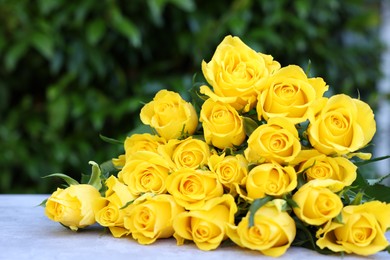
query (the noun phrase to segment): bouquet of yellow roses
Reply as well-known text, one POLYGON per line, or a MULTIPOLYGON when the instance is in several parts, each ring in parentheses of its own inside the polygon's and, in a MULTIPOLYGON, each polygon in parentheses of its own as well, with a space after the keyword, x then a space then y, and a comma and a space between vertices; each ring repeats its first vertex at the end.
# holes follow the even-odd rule
MULTIPOLYGON (((74 230, 97 223, 108 228, 114 237, 131 237, 141 244, 150 244, 161 238, 174 237, 178 245, 192 240, 200 250, 212 250, 228 239, 238 246, 258 251, 264 255, 277 257, 285 254, 290 246, 302 246, 323 253, 352 253, 360 255, 371 255, 390 247, 385 234, 390 225, 390 209, 389 198, 380 195, 389 194, 390 188, 379 183, 383 178, 369 183, 358 172, 359 165, 376 160, 370 154, 360 152, 372 139, 376 130, 374 114, 369 105, 358 99, 342 94, 325 97, 328 86, 322 78, 310 78, 301 67, 294 65, 283 67, 269 55, 254 51, 237 37, 227 36, 217 48, 210 62, 202 61, 202 72, 208 84, 195 84, 191 91, 193 99, 191 103, 186 101, 177 93, 166 90, 159 91, 150 103, 145 104, 140 113, 142 123, 150 127, 151 131, 131 134, 122 143, 125 153, 99 165, 91 160, 92 174, 81 183, 63 174, 51 174, 65 180, 69 187, 63 189, 59 188, 44 202, 46 214, 48 218, 74 230)), ((117 141, 101 136, 105 141, 117 141)))

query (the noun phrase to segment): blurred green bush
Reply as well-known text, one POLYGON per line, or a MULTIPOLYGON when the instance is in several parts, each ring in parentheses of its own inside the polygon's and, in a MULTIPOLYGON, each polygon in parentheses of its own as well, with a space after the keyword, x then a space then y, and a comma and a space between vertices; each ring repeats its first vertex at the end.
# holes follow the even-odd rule
POLYGON ((356 98, 359 94, 375 108, 375 83, 380 76, 379 63, 381 48, 377 35, 379 22, 379 1, 351 0, 341 1, 281 0, 277 1, 245 0, 216 1, 202 0, 138 0, 126 1, 104 0, 100 1, 88 0, 73 1, 57 0, 0 0, 0 193, 51 193, 59 184, 53 179, 40 179, 53 172, 61 172, 79 179, 81 173, 90 173, 88 161, 93 160, 100 163, 118 155, 124 149, 104 142, 99 138, 99 134, 122 140, 139 122, 139 110, 143 103, 148 102, 159 89, 166 88, 179 92, 186 97, 186 90, 190 87, 194 73, 200 74, 201 59, 210 60, 215 49, 226 34, 238 35, 246 43, 258 51, 273 55, 282 65, 297 64, 306 69, 311 60, 310 75, 323 77, 335 92, 351 93, 356 98))

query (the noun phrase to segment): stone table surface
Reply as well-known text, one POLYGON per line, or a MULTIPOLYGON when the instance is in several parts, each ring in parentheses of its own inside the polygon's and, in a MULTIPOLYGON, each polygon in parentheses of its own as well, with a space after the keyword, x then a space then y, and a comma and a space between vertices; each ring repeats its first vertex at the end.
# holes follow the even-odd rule
MULTIPOLYGON (((45 216, 43 207, 37 206, 50 195, 3 195, 0 198, 0 260, 17 259, 37 259, 41 260, 48 259, 102 259, 106 260, 125 259, 200 259, 204 260, 211 259, 237 260, 252 259, 275 259, 264 256, 257 252, 233 246, 225 246, 212 251, 201 251, 193 244, 188 244, 178 247, 174 238, 159 240, 154 244, 146 246, 139 244, 135 241, 128 238, 115 238, 98 225, 94 225, 79 232, 73 232, 50 220, 45 216)), ((280 259, 343 259, 347 260, 354 259, 390 259, 389 253, 381 252, 371 257, 347 256, 324 256, 310 250, 292 247, 280 259)))

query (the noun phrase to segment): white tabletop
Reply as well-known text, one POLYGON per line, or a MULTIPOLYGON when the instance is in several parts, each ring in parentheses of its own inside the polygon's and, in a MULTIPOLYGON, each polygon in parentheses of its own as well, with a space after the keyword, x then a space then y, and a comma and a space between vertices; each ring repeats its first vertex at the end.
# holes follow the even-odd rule
MULTIPOLYGON (((193 244, 177 246, 175 239, 165 239, 148 246, 140 245, 135 241, 128 238, 115 238, 100 227, 95 225, 78 232, 73 232, 50 220, 45 216, 43 208, 38 206, 43 200, 49 197, 49 195, 0 195, 0 260, 17 259, 37 259, 41 260, 48 259, 102 259, 106 260, 117 259, 178 259, 182 260, 193 259, 222 259, 227 260, 232 259, 236 260, 253 259, 275 259, 264 256, 257 252, 240 248, 236 246, 220 247, 213 251, 201 251, 193 244)), ((389 254, 382 252, 370 257, 347 256, 343 258, 339 256, 324 256, 310 250, 292 247, 280 259, 304 259, 315 258, 316 260, 325 259, 390 259, 389 254)))

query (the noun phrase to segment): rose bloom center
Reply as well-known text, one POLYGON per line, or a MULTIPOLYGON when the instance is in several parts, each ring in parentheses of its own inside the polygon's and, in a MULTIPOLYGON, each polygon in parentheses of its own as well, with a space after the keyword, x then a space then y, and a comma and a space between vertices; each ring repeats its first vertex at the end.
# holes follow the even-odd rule
POLYGON ((118 213, 119 213, 116 209, 112 207, 108 207, 104 213, 104 219, 108 221, 108 222, 116 220, 118 217, 118 213))
POLYGON ((289 99, 293 98, 297 91, 297 88, 295 86, 291 85, 283 85, 276 88, 275 91, 276 94, 284 99, 291 100, 289 99))
POLYGON ((153 174, 152 174, 148 172, 149 173, 145 173, 141 178, 141 185, 144 187, 148 188, 152 185, 154 177, 153 178, 153 174))
POLYGON ((188 151, 184 153, 182 158, 182 162, 183 164, 189 166, 187 165, 192 165, 195 161, 196 160, 196 156, 193 151, 188 151))
POLYGON ((196 239, 197 241, 202 242, 206 241, 209 239, 210 235, 211 232, 209 226, 208 227, 207 223, 199 223, 199 224, 193 227, 193 235, 196 239))
POLYGON ((220 175, 224 180, 228 180, 234 176, 235 171, 233 167, 229 165, 225 165, 227 166, 221 167, 220 171, 220 175))
POLYGON ((330 199, 327 196, 321 195, 320 194, 317 200, 317 203, 316 203, 318 211, 323 215, 327 215, 334 209, 335 205, 334 201, 330 199))
POLYGON ((202 186, 200 180, 195 176, 191 176, 187 178, 182 182, 181 189, 182 193, 187 195, 198 194, 202 186))
POLYGON ((263 244, 269 242, 271 233, 270 227, 268 225, 262 224, 257 224, 249 229, 249 236, 254 243, 257 244, 263 244))
POLYGON ((136 223, 137 229, 144 230, 142 229, 147 229, 150 225, 153 218, 153 213, 146 207, 145 207, 140 210, 136 216, 136 223))
POLYGON ((307 175, 312 179, 323 179, 332 176, 331 171, 332 173, 332 169, 328 166, 330 165, 325 165, 321 164, 323 165, 314 166, 311 168, 307 170, 307 175))
POLYGON ((271 150, 277 151, 281 150, 286 147, 286 142, 284 136, 275 134, 276 135, 273 135, 270 141, 270 146, 271 150))
POLYGON ((345 115, 341 113, 337 112, 333 112, 335 113, 331 113, 325 120, 325 124, 329 126, 329 130, 334 134, 337 135, 344 132, 345 131, 349 128, 349 118, 345 115))

